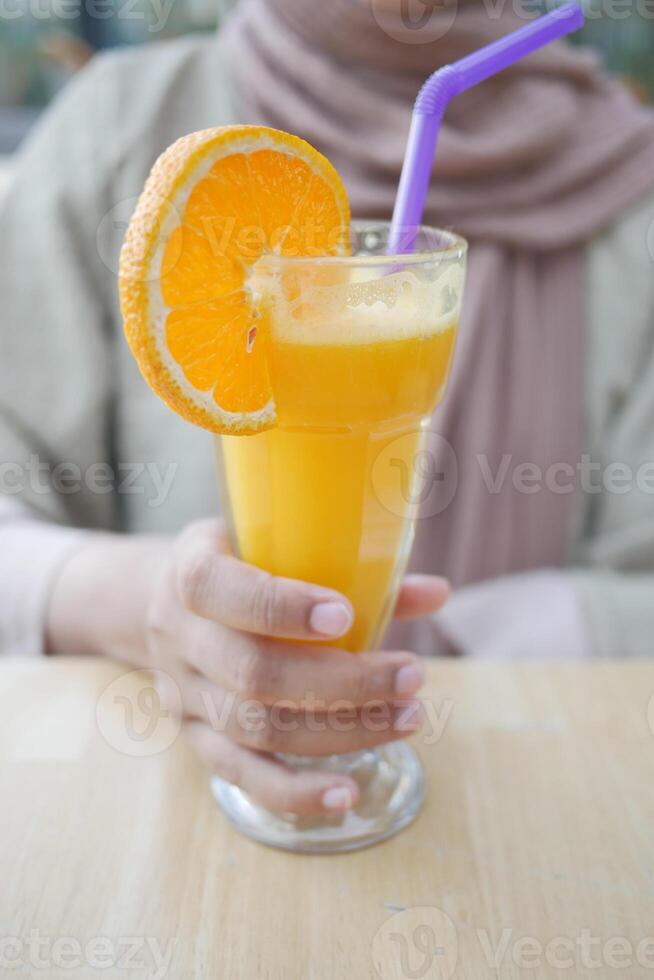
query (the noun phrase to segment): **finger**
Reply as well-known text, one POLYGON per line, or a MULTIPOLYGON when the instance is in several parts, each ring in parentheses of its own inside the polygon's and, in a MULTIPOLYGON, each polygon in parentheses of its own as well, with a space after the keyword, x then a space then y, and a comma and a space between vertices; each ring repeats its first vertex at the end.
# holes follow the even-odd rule
POLYGON ((292 639, 319 639, 339 637, 348 632, 353 622, 353 612, 350 603, 340 593, 311 584, 271 575, 218 550, 216 537, 212 534, 187 534, 180 543, 177 562, 177 587, 182 602, 193 613, 239 630, 292 639))
POLYGON ((294 771, 280 761, 242 747, 230 741, 224 734, 214 732, 209 725, 199 722, 188 722, 185 727, 188 736, 204 764, 213 772, 229 782, 238 785, 258 804, 275 811, 290 812, 306 816, 344 812, 357 803, 359 794, 356 782, 345 775, 308 770, 294 771))
POLYGON ((270 704, 282 698, 298 703, 310 697, 319 698, 328 711, 333 702, 345 699, 358 707, 372 700, 389 701, 414 695, 425 681, 425 670, 421 659, 411 652, 393 651, 366 652, 355 656, 338 648, 304 644, 293 644, 232 630, 206 620, 194 619, 192 634, 184 647, 185 659, 198 673, 214 684, 239 694, 245 699, 254 699, 270 704))
POLYGON ((234 554, 223 518, 214 517, 196 520, 188 524, 178 539, 176 545, 177 554, 181 554, 190 546, 194 544, 208 546, 214 551, 227 554, 234 554))
POLYGON ((324 712, 313 703, 298 711, 292 703, 283 699, 272 705, 240 697, 204 682, 198 690, 188 685, 183 691, 184 709, 187 716, 207 722, 214 731, 225 735, 242 747, 262 752, 312 756, 316 757, 347 753, 377 746, 412 734, 422 726, 423 709, 419 700, 407 699, 390 704, 383 702, 371 702, 360 709, 343 700, 332 712, 324 712))
POLYGON ((449 596, 450 590, 449 582, 444 578, 437 576, 412 574, 406 577, 400 590, 394 613, 395 618, 402 619, 410 619, 436 612, 443 606, 449 596))

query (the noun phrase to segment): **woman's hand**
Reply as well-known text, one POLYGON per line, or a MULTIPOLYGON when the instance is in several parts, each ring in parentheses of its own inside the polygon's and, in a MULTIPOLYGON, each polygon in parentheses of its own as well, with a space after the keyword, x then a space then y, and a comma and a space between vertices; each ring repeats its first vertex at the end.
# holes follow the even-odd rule
MULTIPOLYGON (((69 560, 58 579, 50 605, 49 642, 51 652, 99 652, 158 670, 160 698, 169 710, 182 709, 185 730, 202 760, 212 771, 244 788, 257 802, 272 809, 312 814, 345 810, 357 802, 357 784, 347 776, 305 769, 295 772, 274 756, 278 753, 317 756, 351 752, 407 736, 421 725, 420 703, 412 699, 424 680, 420 659, 411 653, 382 651, 353 655, 327 644, 348 632, 354 615, 347 599, 332 590, 270 575, 233 557, 220 521, 210 520, 190 525, 174 542, 144 538, 100 538, 69 560), (74 597, 78 611, 92 605, 90 591, 105 598, 104 612, 95 624, 71 624, 70 602, 74 597), (123 595, 122 608, 116 608, 116 598, 123 595), (84 637, 97 639, 84 648, 84 637)), ((398 601, 397 615, 416 616, 437 610, 445 601, 448 588, 443 579, 421 576, 408 578, 398 601)))

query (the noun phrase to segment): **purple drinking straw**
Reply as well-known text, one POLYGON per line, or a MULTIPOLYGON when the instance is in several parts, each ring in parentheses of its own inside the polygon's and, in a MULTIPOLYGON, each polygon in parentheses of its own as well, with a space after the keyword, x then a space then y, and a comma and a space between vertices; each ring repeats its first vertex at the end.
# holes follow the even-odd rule
POLYGON ((431 174, 439 128, 445 109, 453 97, 506 68, 542 46, 580 28, 584 22, 583 10, 577 3, 570 2, 450 65, 440 68, 426 81, 417 98, 414 108, 407 149, 397 195, 387 249, 389 254, 402 254, 412 251, 422 218, 431 174))

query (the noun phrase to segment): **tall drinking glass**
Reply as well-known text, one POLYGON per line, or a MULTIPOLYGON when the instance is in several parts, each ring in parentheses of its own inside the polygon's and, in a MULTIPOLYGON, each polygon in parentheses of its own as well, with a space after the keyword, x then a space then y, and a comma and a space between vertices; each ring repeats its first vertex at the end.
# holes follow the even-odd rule
MULTIPOLYGON (((444 392, 452 356, 462 296, 466 254, 466 241, 448 231, 421 228, 413 254, 387 256, 388 225, 380 222, 353 223, 351 257, 266 257, 259 262, 250 285, 258 300, 261 319, 256 341, 266 344, 277 417, 275 428, 257 435, 216 437, 222 503, 236 552, 241 558, 274 574, 304 580, 337 590, 349 598, 356 614, 351 631, 336 644, 354 653, 378 647, 388 623, 411 549, 417 506, 426 469, 417 464, 424 449, 431 415, 444 392)), ((415 752, 403 741, 372 750, 323 758, 284 757, 289 765, 347 772, 359 784, 360 801, 344 815, 309 818, 269 811, 254 804, 242 790, 219 779, 213 781, 214 794, 224 812, 242 832, 262 842, 296 851, 328 852, 355 849, 392 835, 412 820, 423 801, 423 775, 415 752)))

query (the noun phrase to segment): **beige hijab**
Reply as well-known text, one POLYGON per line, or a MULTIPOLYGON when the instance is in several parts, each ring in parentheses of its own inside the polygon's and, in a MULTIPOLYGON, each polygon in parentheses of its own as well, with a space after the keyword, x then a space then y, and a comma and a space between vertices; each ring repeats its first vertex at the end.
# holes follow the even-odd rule
MULTIPOLYGON (((555 44, 452 102, 442 126, 426 217, 427 222, 456 229, 471 241, 468 285, 451 383, 444 404, 435 412, 434 428, 454 449, 458 465, 458 490, 447 507, 419 522, 413 567, 448 574, 456 585, 533 567, 559 565, 564 561, 574 492, 560 492, 583 452, 584 248, 587 241, 654 186, 654 117, 599 68, 595 56, 555 44), (554 475, 549 487, 527 494, 511 479, 517 465, 530 462, 554 475)), ((321 149, 339 169, 348 187, 355 216, 390 217, 401 167, 413 100, 423 79, 432 71, 526 22, 513 5, 472 3, 429 9, 414 0, 244 0, 227 26, 224 37, 242 118, 299 133, 321 149)), ((433 451, 440 456, 443 442, 435 437, 433 451)))

